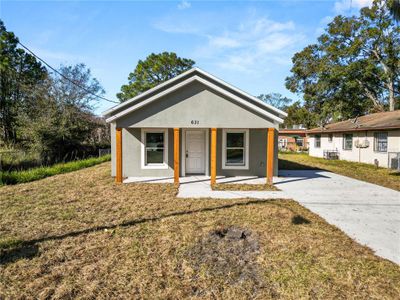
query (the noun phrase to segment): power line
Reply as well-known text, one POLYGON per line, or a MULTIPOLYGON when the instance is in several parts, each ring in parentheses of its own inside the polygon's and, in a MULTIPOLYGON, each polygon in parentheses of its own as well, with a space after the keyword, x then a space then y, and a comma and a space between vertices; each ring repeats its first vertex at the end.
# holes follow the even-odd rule
POLYGON ((119 104, 119 102, 111 100, 101 96, 97 95, 94 93, 90 91, 78 83, 69 78, 54 68, 44 60, 37 55, 27 47, 24 45, 19 41, 18 42, 23 48, 29 52, 36 58, 46 65, 49 68, 62 77, 66 80, 70 82, 83 90, 88 93, 96 97, 109 102, 119 104))

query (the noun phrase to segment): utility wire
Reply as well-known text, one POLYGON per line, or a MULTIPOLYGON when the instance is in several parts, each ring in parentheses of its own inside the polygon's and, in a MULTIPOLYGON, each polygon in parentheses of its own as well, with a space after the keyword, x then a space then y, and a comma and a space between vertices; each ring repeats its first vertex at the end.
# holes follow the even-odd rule
POLYGON ((49 68, 62 77, 66 80, 70 82, 83 90, 88 93, 96 97, 109 102, 119 104, 119 102, 111 100, 101 96, 97 95, 94 93, 90 91, 78 83, 69 78, 60 72, 38 56, 32 51, 27 47, 24 45, 19 41, 18 42, 23 48, 29 52, 36 58, 46 65, 49 68))

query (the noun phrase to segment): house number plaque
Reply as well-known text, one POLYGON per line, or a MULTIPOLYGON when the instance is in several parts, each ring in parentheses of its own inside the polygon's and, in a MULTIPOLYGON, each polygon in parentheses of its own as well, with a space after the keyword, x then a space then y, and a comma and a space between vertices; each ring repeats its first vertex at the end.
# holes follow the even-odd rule
POLYGON ((199 124, 199 120, 191 120, 191 124, 194 125, 198 125, 199 124))

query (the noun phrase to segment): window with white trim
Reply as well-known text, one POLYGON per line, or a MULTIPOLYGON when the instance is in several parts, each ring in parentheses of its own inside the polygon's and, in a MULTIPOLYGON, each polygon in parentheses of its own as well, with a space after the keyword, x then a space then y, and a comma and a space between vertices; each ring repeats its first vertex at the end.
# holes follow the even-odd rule
POLYGON ((343 150, 352 150, 353 142, 353 134, 343 134, 343 150))
POLYGON ((142 168, 161 169, 168 168, 168 161, 167 163, 168 151, 167 147, 168 141, 168 133, 166 129, 142 129, 142 168))
POLYGON ((315 135, 314 138, 314 147, 316 148, 320 148, 321 146, 321 135, 315 135))
POLYGON ((379 152, 387 152, 388 134, 387 132, 375 132, 374 135, 374 151, 379 152))
POLYGON ((237 130, 223 129, 223 136, 222 163, 223 161, 222 168, 225 169, 248 169, 249 163, 249 130, 237 130))

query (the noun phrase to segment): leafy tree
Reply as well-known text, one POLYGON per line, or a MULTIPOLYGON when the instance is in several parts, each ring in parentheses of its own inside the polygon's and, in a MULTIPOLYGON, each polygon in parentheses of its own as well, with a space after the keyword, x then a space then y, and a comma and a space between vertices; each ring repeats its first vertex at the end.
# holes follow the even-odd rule
POLYGON ((371 8, 366 7, 361 9, 360 15, 351 17, 337 16, 328 26, 325 33, 318 38, 318 43, 308 46, 294 55, 293 59, 292 75, 286 79, 286 87, 293 92, 302 93, 307 107, 313 112, 319 114, 320 121, 345 119, 372 111, 393 110, 397 107, 396 101, 399 96, 400 52, 400 29, 391 17, 387 3, 382 0, 375 0, 371 8))
POLYGON ((395 20, 400 21, 400 0, 391 0, 390 6, 390 10, 392 15, 395 20))
POLYGON ((178 75, 192 68, 195 63, 193 60, 179 57, 174 52, 165 52, 158 54, 151 53, 144 61, 140 59, 134 71, 129 74, 128 79, 128 84, 121 86, 121 92, 116 95, 121 102, 125 101, 153 87, 178 75))
POLYGON ((289 106, 285 108, 288 115, 285 119, 283 125, 283 127, 288 128, 290 128, 294 126, 294 125, 298 125, 302 124, 303 125, 307 128, 312 128, 316 126, 317 126, 317 120, 316 115, 304 106, 302 106, 300 102, 298 100, 289 106))
POLYGON ((20 112, 21 134, 33 149, 50 157, 49 159, 53 161, 71 159, 67 155, 76 152, 84 152, 84 146, 92 136, 93 131, 99 128, 99 121, 93 116, 92 111, 93 105, 97 99, 95 95, 102 95, 104 91, 97 80, 92 77, 90 70, 83 64, 79 64, 74 66, 61 66, 58 70, 63 76, 54 73, 44 82, 40 85, 36 85, 33 93, 36 97, 36 101, 34 109, 24 110, 20 112), (71 81, 79 83, 83 89, 75 85, 71 81))
POLYGON ((262 94, 257 97, 264 102, 273 106, 277 108, 282 110, 286 108, 292 101, 292 99, 285 97, 278 93, 271 93, 267 94, 262 94))
POLYGON ((34 57, 18 47, 18 38, 11 32, 7 31, 4 24, 0 19, 0 144, 7 145, 18 143, 17 128, 18 127, 17 120, 18 112, 20 108, 31 104, 31 95, 29 92, 30 88, 43 81, 47 76, 47 71, 34 57))

